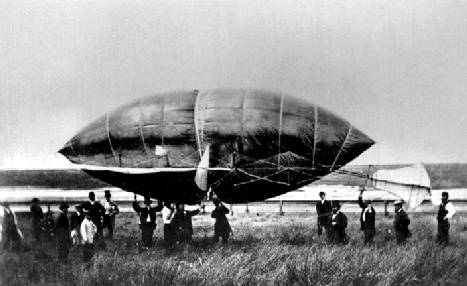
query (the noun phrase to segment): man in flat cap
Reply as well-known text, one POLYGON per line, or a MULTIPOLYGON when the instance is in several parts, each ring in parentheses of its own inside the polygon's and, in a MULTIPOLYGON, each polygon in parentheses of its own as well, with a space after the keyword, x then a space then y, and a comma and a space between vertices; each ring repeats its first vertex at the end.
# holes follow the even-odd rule
POLYGON ((59 205, 60 212, 55 223, 55 237, 57 246, 58 256, 58 260, 63 262, 67 262, 68 258, 69 250, 71 246, 70 228, 70 224, 68 219, 68 215, 67 215, 69 207, 67 203, 63 202, 59 205))
POLYGON ((411 235, 411 233, 408 227, 410 223, 410 220, 407 214, 403 209, 402 206, 404 202, 402 200, 398 200, 394 202, 395 210, 395 218, 393 224, 396 236, 397 244, 404 244, 406 241, 411 235))
POLYGON ((144 207, 140 207, 136 199, 136 194, 133 203, 133 208, 140 216, 140 226, 142 233, 142 243, 144 247, 148 248, 152 245, 152 241, 153 233, 156 227, 156 213, 161 211, 163 207, 162 203, 158 201, 158 205, 155 207, 151 207, 151 200, 149 196, 144 196, 144 207))
POLYGON ((438 229, 437 242, 442 245, 446 245, 449 241, 449 230, 450 226, 449 219, 454 215, 456 211, 453 205, 449 200, 448 192, 442 192, 442 202, 439 207, 437 218, 438 224, 438 229))
POLYGON ((348 240, 346 234, 347 222, 347 218, 345 214, 341 212, 341 206, 339 202, 340 201, 333 201, 332 204, 332 208, 331 227, 330 232, 331 230, 331 241, 335 244, 344 244, 348 243, 348 240))
POLYGON ((44 214, 42 209, 39 204, 39 202, 40 202, 38 198, 33 198, 31 202, 30 210, 31 214, 31 226, 33 233, 34 240, 39 243, 42 232, 42 221, 44 217, 44 214))
POLYGON ((375 211, 372 205, 372 200, 366 200, 364 202, 362 196, 365 188, 361 188, 359 196, 358 203, 361 209, 360 221, 361 225, 361 229, 364 233, 364 244, 373 244, 373 240, 375 233, 375 211))

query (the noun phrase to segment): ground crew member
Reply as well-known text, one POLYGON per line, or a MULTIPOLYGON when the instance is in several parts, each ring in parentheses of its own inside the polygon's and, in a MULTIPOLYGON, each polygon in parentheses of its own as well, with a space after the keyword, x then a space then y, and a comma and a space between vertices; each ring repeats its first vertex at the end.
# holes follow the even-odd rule
POLYGON ((55 223, 53 215, 50 204, 47 207, 48 209, 45 215, 43 222, 43 227, 42 227, 47 237, 48 242, 49 241, 54 237, 55 223))
POLYGON ((82 240, 82 249, 83 257, 82 255, 83 262, 87 262, 92 259, 93 254, 93 250, 94 246, 93 247, 95 237, 97 234, 97 227, 91 219, 91 214, 89 210, 85 209, 83 211, 85 216, 80 226, 80 233, 82 240))
POLYGON ((105 209, 104 208, 100 203, 95 200, 95 193, 93 192, 89 192, 89 201, 86 202, 81 205, 82 209, 85 209, 89 211, 91 219, 96 226, 97 228, 97 234, 96 239, 98 239, 102 237, 103 231, 102 227, 103 225, 103 217, 105 213, 105 209))
POLYGON ((37 198, 33 198, 32 201, 30 208, 31 216, 31 228, 33 232, 33 236, 35 241, 39 243, 40 239, 42 232, 42 221, 44 217, 44 214, 39 204, 39 199, 37 198))
POLYGON ((71 246, 70 235, 70 225, 67 214, 69 206, 66 202, 61 203, 59 208, 60 212, 55 223, 55 237, 57 246, 58 256, 58 260, 63 261, 61 262, 66 262, 68 259, 69 250, 71 246))
POLYGON ((4 204, 0 204, 0 253, 2 249, 6 250, 10 249, 14 251, 19 251, 22 247, 22 242, 24 238, 23 235, 17 225, 17 221, 15 213, 10 209, 8 201, 3 203, 4 204))
POLYGON ((438 230, 437 241, 439 244, 446 245, 449 241, 449 230, 450 226, 449 219, 454 215, 456 211, 453 205, 449 200, 447 192, 442 192, 442 202, 439 207, 437 218, 438 224, 438 230))
POLYGON ((318 234, 320 236, 323 232, 323 228, 325 229, 327 237, 329 238, 329 231, 331 219, 332 211, 332 207, 331 202, 325 199, 326 195, 324 192, 320 192, 319 195, 321 199, 316 205, 317 218, 318 234))
POLYGON ((341 212, 341 207, 339 201, 333 201, 332 206, 331 229, 331 241, 335 244, 344 244, 348 243, 348 240, 346 234, 347 222, 347 218, 345 214, 341 212))
POLYGON ((402 208, 403 203, 402 199, 394 202, 395 209, 395 213, 396 213, 393 225, 395 232, 396 236, 397 244, 404 244, 406 241, 411 235, 410 231, 408 227, 410 223, 410 219, 406 213, 402 208))
POLYGON ((358 203, 362 210, 360 215, 361 229, 364 233, 364 244, 372 244, 375 234, 375 211, 370 200, 363 201, 362 196, 364 188, 362 188, 358 199, 358 203))
POLYGON ((115 216, 119 213, 119 209, 116 203, 112 201, 111 200, 111 195, 109 190, 105 190, 105 200, 103 204, 105 211, 103 218, 103 228, 107 228, 108 230, 109 238, 113 238, 113 233, 115 226, 115 216))
POLYGON ((200 213, 201 206, 196 210, 190 211, 186 211, 183 203, 178 203, 175 214, 173 219, 173 223, 176 231, 177 241, 180 242, 191 242, 193 233, 192 221, 192 217, 200 213))
POLYGON ((216 244, 219 240, 219 237, 221 237, 223 243, 227 243, 227 242, 232 231, 231 227, 226 216, 229 212, 229 209, 222 204, 220 200, 216 198, 213 201, 215 208, 210 216, 215 219, 214 230, 214 237, 213 239, 216 244))
POLYGON ((164 226, 164 242, 170 245, 171 244, 175 241, 175 229, 172 223, 173 218, 175 213, 175 204, 167 202, 165 202, 163 208, 161 212, 163 220, 164 226))
POLYGON ((156 227, 156 212, 160 212, 162 210, 163 206, 159 201, 157 207, 151 207, 151 201, 149 196, 145 196, 144 201, 144 207, 140 207, 137 202, 135 195, 135 199, 133 203, 133 209, 140 214, 140 226, 142 233, 142 243, 144 247, 149 248, 152 244, 152 239, 153 233, 156 227))
POLYGON ((76 212, 71 215, 71 220, 70 218, 71 224, 71 234, 73 245, 79 245, 81 240, 80 231, 81 224, 84 219, 84 216, 83 211, 80 205, 75 205, 76 212))

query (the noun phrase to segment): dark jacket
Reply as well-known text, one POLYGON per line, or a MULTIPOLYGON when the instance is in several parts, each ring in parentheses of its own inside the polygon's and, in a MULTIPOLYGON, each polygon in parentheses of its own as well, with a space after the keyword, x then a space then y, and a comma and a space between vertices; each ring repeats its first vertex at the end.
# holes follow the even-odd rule
POLYGON ((328 227, 330 224, 332 212, 332 207, 331 202, 326 200, 323 203, 321 200, 316 203, 316 210, 318 217, 318 225, 325 227, 328 227))
POLYGON ((30 210, 32 218, 32 222, 33 226, 40 226, 40 224, 44 216, 42 209, 39 205, 35 204, 33 204, 30 206, 30 210))
POLYGON ((84 216, 83 214, 79 214, 76 212, 71 215, 71 229, 78 229, 76 230, 80 231, 80 227, 82 222, 84 218, 84 216))
POLYGON ((82 209, 85 210, 85 209, 89 211, 91 220, 94 223, 98 229, 102 227, 103 215, 105 214, 105 210, 104 208, 99 202, 95 201, 93 205, 89 200, 81 205, 82 209))
POLYGON ((164 206, 160 203, 155 207, 140 207, 136 201, 134 201, 133 204, 133 209, 140 214, 140 224, 146 226, 151 226, 155 227, 156 225, 156 213, 161 211, 163 207, 164 206), (150 219, 149 223, 148 221, 148 215, 150 219))
POLYGON ((410 223, 410 220, 406 212, 402 209, 396 213, 393 225, 395 230, 396 234, 401 236, 404 237, 408 237, 411 235, 409 230, 408 227, 410 223))
POLYGON ((55 235, 58 243, 65 243, 69 241, 70 241, 70 226, 67 214, 61 212, 58 216, 55 222, 55 235))
POLYGON ((331 238, 334 243, 346 243, 347 241, 346 231, 345 231, 347 227, 347 218, 345 214, 339 211, 335 216, 334 218, 331 218, 331 238))
POLYGON ((181 212, 177 211, 174 215, 172 222, 176 230, 181 230, 184 234, 184 235, 192 237, 191 236, 193 235, 192 218, 194 216, 198 214, 199 214, 200 210, 198 208, 198 210, 181 212))
POLYGON ((371 207, 371 211, 369 211, 365 212, 366 208, 367 208, 367 204, 364 203, 361 196, 359 196, 358 201, 358 203, 362 210, 360 215, 361 229, 362 231, 367 230, 375 231, 375 211, 373 207, 371 207))
POLYGON ((230 225, 226 216, 229 212, 229 211, 230 210, 223 205, 219 205, 221 206, 215 208, 210 216, 215 219, 214 230, 215 234, 222 235, 230 234, 231 230, 231 229, 230 225))

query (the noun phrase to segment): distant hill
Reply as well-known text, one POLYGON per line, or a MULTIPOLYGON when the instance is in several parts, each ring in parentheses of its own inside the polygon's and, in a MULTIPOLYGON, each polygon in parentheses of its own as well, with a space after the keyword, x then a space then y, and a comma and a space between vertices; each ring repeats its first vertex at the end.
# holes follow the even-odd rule
MULTIPOLYGON (((27 186, 49 188, 74 189, 93 189, 109 187, 109 185, 88 175, 80 170, 68 169, 62 170, 0 170, 0 186, 27 186)), ((427 164, 426 167, 430 177, 433 189, 438 189, 461 188, 467 187, 467 164, 427 164)), ((314 184, 341 185, 362 185, 365 180, 354 176, 333 173, 314 183, 314 184)), ((403 167, 408 165, 372 165, 370 169, 368 165, 356 165, 343 168, 344 170, 366 174, 370 171, 372 173, 379 169, 391 169, 403 167)))

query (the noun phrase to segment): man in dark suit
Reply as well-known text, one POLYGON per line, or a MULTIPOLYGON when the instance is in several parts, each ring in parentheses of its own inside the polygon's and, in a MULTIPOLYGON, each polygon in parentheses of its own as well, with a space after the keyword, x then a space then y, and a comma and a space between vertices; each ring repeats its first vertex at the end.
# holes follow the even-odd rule
POLYGON ((84 209, 88 210, 90 214, 91 220, 96 226, 97 228, 97 232, 96 239, 102 238, 103 234, 103 218, 105 213, 105 209, 104 208, 100 203, 96 201, 94 192, 89 192, 89 201, 86 202, 81 205, 81 208, 84 209))
POLYGON ((404 244, 406 241, 411 235, 410 231, 409 231, 408 227, 410 223, 410 220, 407 214, 402 208, 403 203, 402 199, 394 202, 395 210, 396 215, 395 216, 394 223, 393 224, 396 236, 397 244, 404 244))
POLYGON ((55 236, 57 245, 58 255, 58 259, 63 262, 67 262, 68 258, 69 250, 71 246, 70 226, 67 213, 68 213, 68 207, 69 207, 67 203, 61 203, 60 208, 60 213, 55 223, 55 236))
POLYGON ((200 213, 201 204, 197 210, 187 211, 185 207, 183 203, 178 203, 176 209, 172 222, 176 232, 177 242, 191 242, 193 233, 192 221, 192 217, 200 213))
POLYGON ((348 240, 346 235, 347 221, 347 217, 340 211, 341 207, 339 201, 333 201, 332 207, 331 228, 331 241, 335 244, 344 244, 348 243, 348 240))
POLYGON ((449 221, 455 213, 456 211, 453 205, 449 200, 448 192, 442 192, 442 203, 440 204, 437 216, 438 225, 438 229, 437 242, 442 245, 448 244, 449 240, 449 231, 450 225, 449 221))
POLYGON ((321 235, 323 231, 323 227, 325 229, 327 237, 329 238, 329 230, 331 221, 332 209, 331 202, 325 199, 326 195, 324 192, 320 192, 319 195, 321 199, 321 200, 316 203, 317 221, 318 231, 318 235, 321 235))
POLYGON ((221 237, 223 243, 227 243, 227 242, 232 231, 231 227, 226 216, 229 212, 228 208, 224 206, 220 200, 216 198, 213 201, 215 208, 210 216, 215 219, 214 230, 214 236, 213 240, 217 243, 219 241, 219 237, 221 237))
POLYGON ((158 205, 155 207, 151 207, 151 200, 149 196, 145 196, 144 201, 144 207, 139 206, 135 195, 135 199, 133 202, 133 209, 139 214, 140 218, 140 226, 142 233, 142 242, 143 246, 148 248, 152 245, 152 241, 153 233, 156 227, 156 213, 161 211, 163 207, 162 203, 158 201, 158 205))
POLYGON ((358 199, 358 203, 362 210, 360 217, 361 229, 364 233, 364 244, 373 244, 373 240, 375 233, 375 211, 370 200, 363 201, 362 196, 364 188, 362 188, 358 199))

